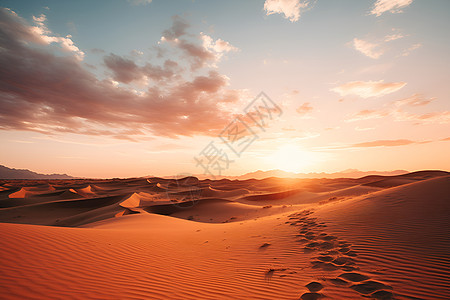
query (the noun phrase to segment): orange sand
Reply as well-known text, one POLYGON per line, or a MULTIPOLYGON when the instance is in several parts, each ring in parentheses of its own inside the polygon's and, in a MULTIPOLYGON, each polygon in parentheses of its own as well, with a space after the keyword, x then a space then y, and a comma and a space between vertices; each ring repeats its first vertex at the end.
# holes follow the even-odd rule
POLYGON ((3 299, 320 299, 446 299, 450 293, 450 173, 436 171, 425 171, 390 177, 372 176, 355 179, 286 179, 198 181, 193 178, 178 181, 159 178, 115 180, 22 181, 18 180, 0 181, 0 281, 0 294, 3 299))

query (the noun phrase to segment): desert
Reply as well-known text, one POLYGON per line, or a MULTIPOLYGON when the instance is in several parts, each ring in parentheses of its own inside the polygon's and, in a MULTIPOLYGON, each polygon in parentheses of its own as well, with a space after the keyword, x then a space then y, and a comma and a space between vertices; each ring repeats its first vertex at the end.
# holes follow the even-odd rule
POLYGON ((201 180, 191 177, 177 179, 143 178, 107 180, 1 180, 0 238, 1 284, 2 299, 275 299, 445 299, 449 293, 450 228, 448 216, 450 212, 450 173, 441 171, 423 171, 395 176, 368 176, 357 179, 293 179, 271 178, 259 180, 201 180))
POLYGON ((375 299, 373 300, 450 300, 450 0, 225 0, 65 0, 0 0, 0 300, 98 300, 329 300, 375 299))

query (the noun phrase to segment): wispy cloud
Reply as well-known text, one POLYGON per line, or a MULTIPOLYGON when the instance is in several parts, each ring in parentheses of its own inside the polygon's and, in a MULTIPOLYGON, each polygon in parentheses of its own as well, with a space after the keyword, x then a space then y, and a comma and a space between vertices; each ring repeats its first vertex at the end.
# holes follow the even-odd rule
POLYGON ((153 2, 151 1, 153 0, 127 0, 127 2, 129 2, 131 4, 136 6, 141 5, 147 5, 153 2))
POLYGON ((377 81, 352 81, 331 89, 333 91, 341 95, 341 96, 354 95, 362 97, 362 98, 377 97, 389 94, 398 91, 406 85, 406 82, 394 82, 386 83, 382 80, 377 81))
POLYGON ((354 128, 356 129, 354 130, 359 131, 364 131, 373 130, 376 128, 374 127, 360 127, 358 126, 354 128))
POLYGON ((352 45, 354 49, 360 52, 366 56, 373 59, 377 59, 385 53, 387 48, 387 44, 391 42, 405 37, 402 33, 396 32, 397 31, 394 27, 394 33, 386 35, 382 38, 379 38, 373 41, 368 41, 367 39, 353 38, 352 45))
POLYGON ((310 103, 311 102, 306 102, 304 103, 296 109, 296 111, 301 117, 302 118, 311 118, 311 116, 310 115, 313 110, 313 108, 310 103))
POLYGON ((312 7, 314 1, 302 0, 266 0, 264 4, 264 10, 266 11, 266 15, 277 14, 284 14, 284 17, 292 22, 298 21, 302 13, 312 7))
POLYGON ((397 107, 406 106, 424 106, 436 100, 436 97, 426 99, 420 94, 415 94, 411 96, 403 99, 397 100, 393 102, 393 105, 397 107))
POLYGON ((408 145, 418 143, 416 142, 411 140, 405 139, 399 139, 395 140, 379 140, 354 144, 353 143, 352 147, 382 147, 401 146, 408 145))
POLYGON ((382 109, 376 110, 364 110, 348 115, 345 120, 347 122, 351 122, 382 118, 387 117, 392 117, 396 121, 411 121, 419 124, 428 123, 446 124, 450 123, 450 111, 443 111, 423 113, 421 114, 408 112, 407 109, 412 107, 425 106, 437 99, 435 98, 424 98, 423 95, 417 94, 412 95, 412 96, 402 99, 394 101, 386 105, 382 109))
POLYGON ((358 51, 369 57, 374 59, 378 59, 384 52, 385 51, 380 48, 380 44, 372 43, 369 42, 361 39, 355 38, 353 40, 353 47, 358 51))
POLYGON ((374 4, 372 9, 370 13, 378 17, 379 16, 386 12, 396 13, 400 13, 403 12, 402 9, 410 5, 413 1, 414 0, 377 0, 374 4))
POLYGON ((399 112, 395 112, 394 116, 397 121, 411 121, 415 122, 419 124, 427 123, 444 124, 449 124, 450 122, 450 111, 446 111, 432 112, 421 114, 413 113, 398 111, 399 112))
POLYGON ((341 151, 345 150, 349 151, 364 148, 388 147, 395 147, 412 145, 419 144, 424 144, 434 142, 431 140, 421 141, 406 139, 392 139, 388 140, 379 140, 369 141, 351 144, 341 144, 328 146, 318 147, 314 150, 323 151, 341 151))
POLYGON ((387 42, 388 42, 400 39, 404 37, 404 35, 400 33, 397 33, 393 34, 385 36, 384 41, 387 42))
POLYGON ((362 110, 347 117, 345 121, 347 122, 351 122, 363 120, 374 119, 381 118, 385 117, 389 115, 389 112, 385 111, 371 110, 362 110))
POLYGON ((402 52, 401 56, 409 56, 411 53, 413 51, 423 46, 422 45, 421 43, 417 43, 415 44, 410 47, 406 49, 402 52))

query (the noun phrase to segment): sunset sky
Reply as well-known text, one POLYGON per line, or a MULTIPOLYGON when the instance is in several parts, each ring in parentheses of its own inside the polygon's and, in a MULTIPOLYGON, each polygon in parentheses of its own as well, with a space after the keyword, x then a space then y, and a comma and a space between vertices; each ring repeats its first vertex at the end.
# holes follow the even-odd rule
MULTIPOLYGON (((393 170, 450 169, 450 0, 352 0, 182 1, 142 0, 119 1, 15 1, 0 0, 0 164, 16 168, 25 168, 42 173, 63 173, 85 177, 129 177, 151 175, 162 176, 180 173, 204 174, 205 154, 217 149, 222 164, 221 175, 237 175, 258 170, 279 169, 294 172, 334 172, 352 168, 362 170, 393 170), (275 107, 263 127, 259 127, 246 109, 262 91, 272 100, 264 99, 275 107), (223 136, 237 121, 249 132, 238 140, 240 150, 233 149, 223 136)), ((220 170, 211 164, 208 170, 216 176, 220 170)))

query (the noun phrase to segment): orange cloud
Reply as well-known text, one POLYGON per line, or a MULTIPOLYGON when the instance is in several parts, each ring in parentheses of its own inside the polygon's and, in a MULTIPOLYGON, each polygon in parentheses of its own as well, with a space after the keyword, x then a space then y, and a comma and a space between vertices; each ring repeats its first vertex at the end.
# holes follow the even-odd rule
POLYGON ((403 106, 423 106, 427 105, 433 101, 437 99, 435 98, 424 99, 424 97, 420 94, 415 94, 411 96, 410 97, 395 101, 393 104, 393 105, 398 107, 403 106))
POLYGON ((385 111, 369 110, 363 110, 349 116, 345 121, 347 122, 351 122, 363 120, 374 119, 381 118, 385 117, 389 115, 389 112, 385 111))
POLYGON ((356 113, 350 115, 344 120, 347 122, 351 122, 364 120, 381 118, 389 116, 393 117, 395 121, 411 121, 421 123, 450 123, 450 111, 433 112, 421 114, 410 113, 404 110, 409 107, 426 106, 437 98, 425 98, 420 94, 415 94, 403 99, 397 100, 385 105, 385 108, 378 110, 362 110, 356 113))
POLYGON ((398 82, 384 83, 382 79, 379 81, 353 81, 331 89, 333 91, 343 96, 352 95, 356 95, 362 97, 362 98, 377 97, 392 93, 397 91, 405 86, 407 82, 398 82))
POLYGON ((412 144, 418 143, 417 142, 405 139, 400 139, 396 140, 379 140, 354 144, 353 147, 381 147, 400 146, 412 144))
POLYGON ((422 114, 418 114, 403 112, 397 112, 395 115, 396 120, 399 121, 413 121, 419 123, 428 123, 449 124, 450 122, 450 111, 443 111, 441 112, 433 112, 422 114))
POLYGON ((313 107, 311 106, 310 102, 306 102, 304 103, 296 109, 296 112, 302 116, 304 118, 309 118, 310 113, 313 111, 313 107))

